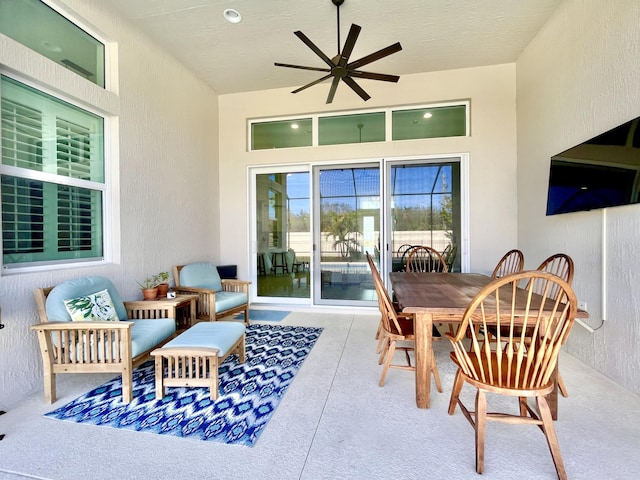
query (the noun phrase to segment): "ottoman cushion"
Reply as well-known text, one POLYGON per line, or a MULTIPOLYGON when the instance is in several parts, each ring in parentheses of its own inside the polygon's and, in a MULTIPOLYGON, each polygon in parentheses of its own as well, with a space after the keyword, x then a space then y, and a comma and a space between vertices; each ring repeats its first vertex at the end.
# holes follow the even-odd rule
POLYGON ((215 348, 219 350, 218 357, 224 357, 227 353, 244 333, 246 329, 244 324, 240 322, 217 321, 219 322, 202 322, 198 323, 174 339, 165 344, 162 348, 183 347, 198 347, 215 348))

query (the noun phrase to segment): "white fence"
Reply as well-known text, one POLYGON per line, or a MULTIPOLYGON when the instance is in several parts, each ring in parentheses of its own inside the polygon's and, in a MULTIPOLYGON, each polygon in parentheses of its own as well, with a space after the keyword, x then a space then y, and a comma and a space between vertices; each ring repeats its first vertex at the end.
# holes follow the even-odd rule
MULTIPOLYGON (((397 231, 393 233, 394 238, 393 243, 390 247, 391 251, 396 252, 398 248, 405 244, 414 245, 427 245, 432 247, 439 251, 443 251, 450 242, 447 231, 397 231)), ((310 250, 311 246, 310 233, 306 232, 290 232, 288 235, 289 243, 287 246, 295 251, 298 258, 309 259, 311 255, 310 250)), ((333 248, 334 242, 332 237, 327 238, 327 236, 324 232, 321 236, 321 242, 320 246, 323 258, 335 256, 338 259, 340 255, 338 251, 333 248)), ((360 247, 363 248, 362 253, 366 251, 373 252, 377 246, 377 240, 379 236, 378 232, 375 232, 374 238, 377 239, 373 242, 360 242, 360 247)))

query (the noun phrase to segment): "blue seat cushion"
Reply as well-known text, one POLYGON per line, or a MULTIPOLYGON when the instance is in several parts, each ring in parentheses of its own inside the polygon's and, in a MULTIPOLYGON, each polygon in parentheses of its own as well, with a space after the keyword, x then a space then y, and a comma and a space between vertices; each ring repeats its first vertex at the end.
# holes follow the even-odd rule
POLYGON ((164 345, 165 348, 174 347, 196 347, 215 348, 219 350, 218 356, 223 357, 245 332, 246 328, 242 322, 231 322, 221 321, 219 322, 202 322, 198 323, 164 345))
POLYGON ((211 262, 197 262, 184 265, 180 272, 180 285, 188 287, 204 288, 216 291, 217 292, 222 290, 222 283, 216 267, 211 262))
POLYGON ((145 319, 131 320, 135 323, 131 330, 132 342, 132 357, 135 357, 148 350, 154 347, 175 333, 176 329, 176 324, 174 318, 160 318, 156 319, 145 319))
POLYGON ((218 291, 215 296, 215 309, 216 313, 223 312, 231 309, 248 303, 248 298, 246 293, 242 292, 234 292, 218 291))
POLYGON ((65 305, 64 301, 96 293, 106 289, 110 296, 116 311, 119 320, 127 320, 127 313, 122 300, 117 290, 110 280, 104 277, 94 276, 87 276, 61 283, 51 290, 46 299, 45 308, 49 321, 72 321, 71 317, 65 305))

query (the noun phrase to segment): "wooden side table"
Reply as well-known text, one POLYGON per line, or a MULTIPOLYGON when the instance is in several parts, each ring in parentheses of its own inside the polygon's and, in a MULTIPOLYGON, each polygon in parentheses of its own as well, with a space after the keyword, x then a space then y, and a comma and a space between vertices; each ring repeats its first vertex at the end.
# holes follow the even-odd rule
MULTIPOLYGON (((177 330, 184 330, 195 324, 197 311, 197 304, 198 294, 180 294, 173 298, 160 298, 153 300, 148 300, 126 301, 127 310, 143 309, 148 312, 150 304, 155 308, 151 311, 159 312, 166 311, 165 317, 175 318, 177 330)), ((152 312, 150 316, 137 316, 134 318, 161 318, 160 314, 154 317, 152 312)))

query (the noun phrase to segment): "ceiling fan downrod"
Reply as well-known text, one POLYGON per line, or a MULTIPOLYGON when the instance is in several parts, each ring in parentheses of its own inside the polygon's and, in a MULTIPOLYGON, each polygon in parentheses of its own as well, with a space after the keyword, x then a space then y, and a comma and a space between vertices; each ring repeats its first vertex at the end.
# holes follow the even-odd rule
POLYGON ((344 2, 344 0, 332 0, 332 3, 336 6, 337 10, 337 54, 340 55, 341 51, 340 27, 340 7, 344 2))

